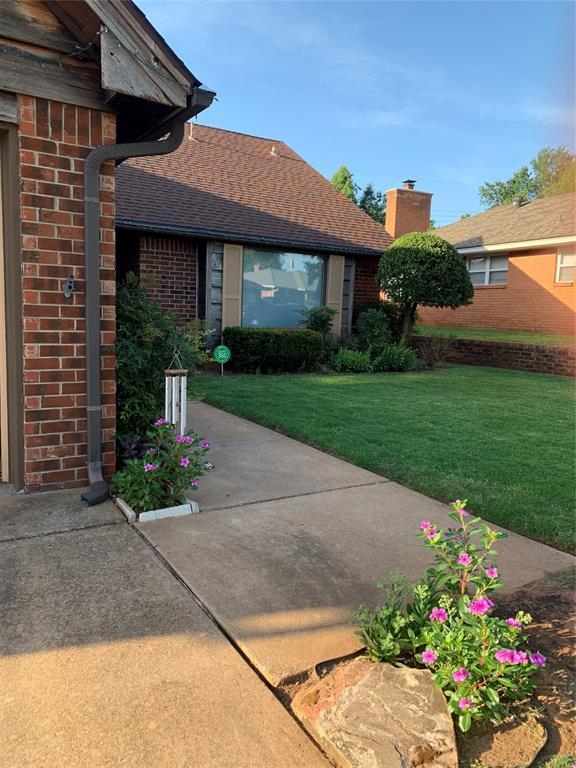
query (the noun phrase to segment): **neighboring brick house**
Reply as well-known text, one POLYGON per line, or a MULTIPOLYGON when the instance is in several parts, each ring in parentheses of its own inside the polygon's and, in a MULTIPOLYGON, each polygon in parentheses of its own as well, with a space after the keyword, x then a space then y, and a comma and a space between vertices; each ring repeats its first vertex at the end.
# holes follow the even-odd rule
POLYGON ((408 188, 388 191, 387 231, 338 192, 332 185, 283 142, 194 124, 189 126, 187 138, 176 152, 165 157, 132 159, 123 164, 118 173, 117 242, 119 276, 130 269, 143 277, 151 296, 163 306, 174 310, 186 319, 206 318, 216 343, 226 325, 269 326, 297 326, 302 308, 325 304, 337 310, 334 327, 344 335, 350 331, 354 306, 379 300, 375 276, 379 256, 399 233, 428 226, 431 195, 408 188))
POLYGON ((575 321, 576 295, 574 287, 574 275, 576 267, 576 194, 571 193, 526 203, 501 206, 436 230, 439 235, 453 244, 466 260, 475 291, 473 304, 455 310, 420 308, 419 313, 423 324, 456 327, 471 327, 572 334, 576 332, 575 321))
POLYGON ((115 164, 128 154, 124 147, 114 147, 115 142, 129 142, 132 154, 163 144, 171 148, 184 121, 206 107, 213 97, 180 61, 132 2, 85 0, 66 1, 6 0, 0 4, 0 173, 0 450, 1 480, 31 490, 94 485, 98 477, 110 475, 114 467, 115 400, 114 359, 115 325, 115 164), (169 132, 169 142, 155 141, 169 132))

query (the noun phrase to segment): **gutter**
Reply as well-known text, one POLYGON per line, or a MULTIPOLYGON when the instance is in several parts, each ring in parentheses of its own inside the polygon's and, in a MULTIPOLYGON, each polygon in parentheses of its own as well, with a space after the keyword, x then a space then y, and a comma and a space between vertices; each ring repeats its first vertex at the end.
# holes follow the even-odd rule
MULTIPOLYGON (((109 488, 102 475, 101 399, 100 330, 100 250, 99 246, 100 188, 100 171, 103 163, 111 159, 121 161, 131 157, 151 156, 168 154, 177 149, 183 141, 185 130, 185 121, 189 115, 188 109, 184 115, 180 114, 167 128, 170 132, 167 138, 159 141, 135 142, 120 144, 101 145, 92 150, 86 159, 84 171, 84 232, 85 254, 85 292, 87 405, 87 466, 90 488, 80 497, 88 505, 100 504, 108 498, 109 488)), ((214 94, 195 88, 190 103, 198 112, 210 105, 214 94)))

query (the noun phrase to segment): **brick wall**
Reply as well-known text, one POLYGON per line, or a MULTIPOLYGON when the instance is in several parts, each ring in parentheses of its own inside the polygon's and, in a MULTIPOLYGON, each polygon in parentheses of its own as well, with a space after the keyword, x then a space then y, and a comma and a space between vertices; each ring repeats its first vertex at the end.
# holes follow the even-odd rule
MULTIPOLYGON (((543 373, 564 376, 576 376, 576 349, 550 346, 462 339, 446 339, 443 348, 442 359, 447 362, 463 364, 480 365, 543 373)), ((413 338, 413 344, 417 350, 420 338, 424 344, 427 338, 423 336, 413 338)))
POLYGON ((411 189, 402 189, 394 188, 387 191, 386 196, 386 205, 385 228, 395 239, 410 232, 423 232, 427 231, 430 221, 431 200, 432 194, 411 189))
MULTIPOLYGON (((23 315, 24 440, 25 484, 29 490, 84 486, 87 482, 86 463, 86 392, 84 303, 83 178, 84 160, 92 147, 115 141, 115 119, 111 114, 32 97, 19 96, 20 190, 23 315), (77 291, 69 298, 64 297, 61 286, 71 273, 77 279, 77 291)), ((106 475, 110 476, 114 467, 115 396, 114 359, 115 326, 114 165, 108 162, 103 168, 100 197, 101 203, 100 233, 102 310, 101 324, 103 415, 102 421, 103 459, 106 475)))
POLYGON ((140 243, 139 273, 148 294, 159 305, 174 312, 188 322, 197 317, 197 293, 198 271, 197 244, 188 238, 141 235, 140 243))
POLYGON ((353 306, 357 307, 363 304, 379 302, 380 296, 380 291, 376 281, 376 274, 378 266, 378 258, 356 258, 354 277, 353 306))
POLYGON ((418 308, 422 324, 459 327, 475 327, 571 334, 575 334, 575 317, 576 295, 572 284, 555 284, 556 264, 556 249, 527 252, 516 252, 509 257, 508 281, 506 286, 476 286, 473 304, 456 310, 446 309, 418 308))

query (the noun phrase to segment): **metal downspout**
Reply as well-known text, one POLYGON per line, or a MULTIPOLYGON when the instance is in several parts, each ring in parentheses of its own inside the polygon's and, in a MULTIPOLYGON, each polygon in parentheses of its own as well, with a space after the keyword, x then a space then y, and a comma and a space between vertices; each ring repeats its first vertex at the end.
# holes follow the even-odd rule
POLYGON ((185 130, 185 121, 177 119, 171 123, 169 136, 163 140, 98 146, 87 155, 84 171, 84 231, 85 253, 85 293, 87 404, 87 464, 90 489, 81 496, 83 502, 89 505, 101 503, 108 498, 109 488, 102 475, 101 401, 100 360, 100 267, 99 228, 100 206, 99 195, 101 166, 109 159, 120 160, 135 157, 161 155, 170 153, 177 149, 183 141, 185 130))

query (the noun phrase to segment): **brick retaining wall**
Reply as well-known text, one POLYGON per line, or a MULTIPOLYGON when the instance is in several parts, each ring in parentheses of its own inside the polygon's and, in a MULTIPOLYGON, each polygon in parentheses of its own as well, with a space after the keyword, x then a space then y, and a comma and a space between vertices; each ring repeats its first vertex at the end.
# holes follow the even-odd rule
MULTIPOLYGON (((442 353, 442 359, 446 362, 475 365, 482 365, 519 370, 545 373, 563 376, 576 376, 576 349, 556 346, 465 339, 445 338, 445 347, 442 353)), ((414 345, 417 350, 420 337, 425 342, 429 337, 422 336, 414 338, 414 345)))

